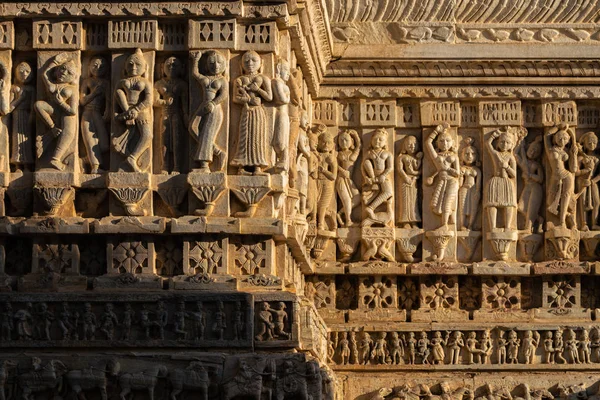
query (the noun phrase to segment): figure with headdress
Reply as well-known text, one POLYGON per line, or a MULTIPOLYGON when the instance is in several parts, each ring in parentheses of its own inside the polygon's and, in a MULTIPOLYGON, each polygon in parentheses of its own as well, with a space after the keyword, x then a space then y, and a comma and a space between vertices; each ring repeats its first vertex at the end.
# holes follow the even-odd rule
POLYGON ((10 88, 10 103, 7 111, 12 116, 10 141, 11 145, 11 152, 10 163, 15 166, 16 171, 22 170, 27 171, 32 170, 35 161, 33 153, 34 141, 33 112, 36 95, 36 89, 32 83, 34 79, 34 72, 30 63, 26 61, 22 61, 16 67, 14 71, 14 82, 10 88))
POLYGON ((517 138, 515 136, 512 129, 508 127, 501 130, 495 130, 490 134, 485 142, 486 148, 491 158, 493 168, 491 177, 487 180, 484 195, 484 206, 487 211, 489 227, 491 232, 499 231, 497 214, 499 208, 504 210, 504 231, 514 229, 515 213, 517 205, 516 188, 516 159, 513 152, 517 138))
POLYGON ((331 214, 330 208, 335 189, 335 179, 337 175, 338 165, 334 152, 334 143, 333 136, 328 132, 326 127, 320 126, 318 129, 319 133, 317 147, 317 160, 318 160, 316 177, 317 201, 317 223, 318 229, 327 230, 326 217, 331 214))
POLYGON ((441 224, 440 228, 448 229, 448 224, 456 224, 456 212, 458 189, 458 179, 460 175, 460 165, 458 156, 454 147, 454 140, 449 130, 449 125, 445 123, 436 127, 427 138, 425 142, 425 149, 432 161, 437 171, 427 179, 426 184, 431 185, 435 184, 431 200, 431 209, 433 213, 441 217, 441 224), (432 143, 435 139, 437 150, 432 143))
POLYGON ((278 59, 276 66, 276 75, 272 82, 272 88, 273 100, 275 107, 274 124, 272 144, 276 155, 276 161, 274 169, 276 173, 286 173, 289 171, 290 139, 290 123, 289 106, 291 99, 290 89, 287 84, 290 79, 290 66, 288 62, 282 59, 278 59))
POLYGON ((272 101, 273 97, 271 82, 267 76, 260 73, 262 65, 262 59, 259 54, 254 51, 247 51, 242 57, 243 74, 234 81, 233 94, 234 103, 242 105, 239 127, 239 133, 236 153, 230 165, 238 167, 239 174, 265 175, 264 169, 269 165, 268 159, 269 129, 263 101, 272 101))
MULTIPOLYGON (((576 142, 574 130, 564 123, 549 129, 544 138, 544 141, 550 174, 549 179, 547 200, 548 204, 548 211, 558 218, 558 226, 567 228, 567 217, 572 228, 576 227, 575 219, 576 203, 576 198, 574 190, 575 179, 575 175, 577 171, 578 149, 576 142)), ((548 228, 552 227, 551 223, 548 228)))
POLYGON ((42 71, 42 78, 48 97, 48 101, 40 100, 36 101, 34 107, 38 115, 48 130, 41 136, 40 141, 37 145, 37 154, 39 159, 46 153, 49 160, 49 165, 53 168, 59 170, 65 170, 65 159, 74 153, 71 146, 77 135, 77 113, 79 105, 79 91, 77 87, 78 73, 78 67, 75 54, 63 52, 56 55, 42 71))
POLYGON ((109 135, 106 127, 106 123, 110 117, 110 99, 109 92, 110 82, 106 77, 110 68, 104 57, 96 56, 89 61, 89 77, 83 80, 80 90, 80 103, 83 108, 81 120, 81 130, 83 142, 91 169, 92 174, 100 173, 100 167, 105 165, 104 155, 109 151, 109 135))
POLYGON ((591 218, 592 230, 599 230, 600 228, 598 221, 600 206, 600 196, 598 186, 598 181, 600 181, 600 173, 598 173, 598 168, 599 159, 594 153, 598 144, 598 138, 596 134, 590 131, 583 134, 580 138, 578 144, 579 149, 578 154, 578 169, 576 173, 576 187, 578 195, 579 209, 579 228, 584 231, 589 231, 588 218, 591 218))
POLYGON ((225 152, 215 142, 222 125, 224 117, 223 105, 228 101, 228 82, 225 75, 227 61, 220 52, 212 50, 203 53, 199 51, 191 52, 192 62, 192 74, 201 89, 201 102, 194 112, 190 121, 189 131, 196 144, 193 160, 199 164, 199 172, 210 173, 210 165, 213 161, 214 156, 219 157, 220 163, 216 169, 219 171, 223 169, 225 158, 225 152), (205 59, 204 70, 201 72, 199 64, 203 55, 205 59))
MULTIPOLYGON (((142 154, 150 149, 152 138, 152 118, 151 109, 153 102, 152 84, 144 75, 147 69, 147 64, 141 49, 138 49, 125 60, 125 78, 121 79, 117 85, 115 92, 115 101, 116 119, 121 125, 122 131, 113 138, 113 148, 125 158, 126 167, 134 172, 143 172, 139 160, 142 154)), ((123 165, 118 168, 123 170, 123 165)))
MULTIPOLYGON (((516 150, 516 159, 518 164, 522 171, 523 187, 518 203, 518 210, 524 217, 525 221, 525 225, 524 229, 529 232, 533 232, 534 223, 541 227, 543 223, 543 217, 539 215, 543 199, 543 189, 542 185, 544 178, 544 172, 542 164, 539 161, 543 153, 542 137, 538 136, 526 146, 525 139, 518 143, 516 150)), ((522 136, 526 136, 527 132, 525 128, 520 128, 524 131, 522 136)))
POLYGON ((481 171, 478 165, 479 163, 477 150, 473 144, 473 138, 467 137, 465 140, 466 146, 460 151, 461 171, 459 180, 458 203, 458 229, 465 230, 474 230, 477 216, 479 212, 481 193, 481 171))
POLYGON ((393 186, 391 179, 393 168, 393 155, 388 150, 387 142, 388 140, 388 134, 385 129, 381 128, 375 131, 371 139, 370 147, 363 162, 363 201, 365 205, 365 212, 368 218, 363 221, 363 225, 368 226, 374 223, 380 224, 385 226, 391 224, 392 214, 392 208, 393 186), (376 211, 381 204, 386 206, 386 211, 381 213, 376 213, 376 211))
POLYGON ((184 161, 187 155, 187 148, 183 139, 188 119, 188 84, 181 77, 183 73, 183 65, 180 59, 173 56, 167 58, 162 65, 162 78, 155 83, 154 90, 154 105, 159 111, 158 119, 159 123, 160 147, 159 165, 157 169, 163 174, 184 172, 185 165, 184 161))
POLYGON ((352 225, 351 215, 353 208, 357 206, 360 200, 359 192, 352 179, 353 168, 360 153, 361 140, 358 134, 355 130, 347 130, 339 134, 338 139, 338 151, 337 153, 338 167, 336 182, 336 191, 342 205, 341 209, 338 213, 338 223, 342 226, 348 226, 352 225))
POLYGON ((423 153, 418 151, 418 144, 415 136, 407 136, 401 140, 400 149, 400 154, 397 159, 396 164, 399 177, 400 195, 400 200, 399 215, 397 219, 401 227, 406 228, 416 228, 417 224, 421 222, 421 218, 418 205, 418 187, 417 183, 420 177, 421 173, 423 153))

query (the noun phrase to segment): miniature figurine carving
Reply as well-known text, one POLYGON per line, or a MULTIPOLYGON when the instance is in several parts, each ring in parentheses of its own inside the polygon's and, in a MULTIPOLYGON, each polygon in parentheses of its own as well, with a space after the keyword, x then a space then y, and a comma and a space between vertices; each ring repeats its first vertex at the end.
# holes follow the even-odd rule
POLYGON ((16 171, 24 170, 28 171, 32 169, 35 161, 33 153, 34 145, 34 133, 35 135, 33 113, 36 95, 36 90, 32 83, 35 75, 30 63, 26 61, 22 61, 16 67, 14 71, 14 82, 10 89, 10 102, 9 111, 12 118, 10 137, 11 139, 11 154, 10 163, 15 166, 16 171))
POLYGON ((103 57, 95 56, 89 62, 89 77, 83 80, 80 89, 80 103, 83 108, 81 119, 81 133, 85 149, 87 156, 87 160, 91 168, 90 173, 95 174, 101 172, 101 168, 106 168, 107 154, 109 150, 109 134, 106 125, 110 118, 110 97, 108 94, 110 91, 110 83, 106 76, 108 75, 109 65, 103 57))
POLYGON ((194 338, 197 340, 203 340, 204 338, 206 323, 206 314, 205 314, 202 302, 196 302, 196 311, 192 313, 194 338))
POLYGON ((91 303, 84 303, 84 313, 82 314, 83 324, 83 340, 95 340, 95 335, 97 324, 97 319, 95 314, 92 310, 91 303))
POLYGON ((339 134, 338 139, 338 150, 337 155, 338 167, 336 183, 336 191, 341 203, 341 209, 338 213, 337 219, 339 226, 345 227, 353 225, 351 216, 353 208, 359 205, 360 199, 359 192, 352 179, 352 175, 354 167, 360 153, 361 142, 360 137, 355 130, 348 130, 339 134))
MULTIPOLYGON (((429 348, 430 346, 430 342, 425 331, 422 331, 417 342, 417 354, 422 358, 422 364, 430 364, 429 358, 430 352, 429 348)), ((440 335, 439 340, 442 340, 440 335)), ((443 346, 442 349, 443 352, 443 346)))
POLYGON ((496 130, 491 133, 485 143, 492 160, 493 170, 493 176, 487 180, 484 195, 484 206, 487 212, 489 227, 491 232, 504 231, 513 229, 516 213, 517 202, 515 178, 516 178, 516 161, 513 151, 516 141, 512 128, 506 128, 503 130, 496 130), (499 208, 504 210, 504 228, 499 228, 497 213, 499 208))
POLYGON ((525 219, 525 224, 524 229, 529 232, 533 232, 535 223, 541 229, 543 222, 543 217, 539 214, 543 200, 543 189, 542 184, 544 180, 544 172, 543 167, 539 161, 543 153, 542 136, 537 136, 527 147, 524 139, 518 144, 516 152, 516 159, 522 171, 523 185, 523 189, 518 204, 518 209, 525 219))
POLYGON ((442 338, 442 334, 440 331, 436 331, 432 339, 430 340, 432 360, 432 364, 437 365, 444 364, 445 356, 445 352, 444 347, 448 344, 449 336, 447 332, 445 338, 442 338))
POLYGON ((188 113, 188 84, 181 77, 183 73, 183 65, 179 58, 172 56, 165 60, 162 66, 162 78, 154 84, 154 106, 160 111, 156 117, 159 122, 159 141, 161 148, 158 148, 160 164, 157 169, 162 174, 184 172, 185 162, 187 155, 186 141, 183 140, 189 118, 188 113))
POLYGON ((114 311, 114 307, 112 303, 106 303, 104 312, 101 317, 100 321, 100 330, 105 336, 106 340, 113 340, 115 327, 118 325, 118 319, 114 311))
POLYGON ((600 196, 598 186, 598 181, 600 181, 600 174, 598 171, 599 158, 594 153, 598 145, 598 136, 593 132, 586 132, 580 137, 578 145, 578 169, 576 173, 576 188, 578 197, 579 227, 582 231, 586 231, 590 230, 590 225, 592 230, 600 230, 600 226, 598 221, 600 206, 600 196), (588 220, 592 222, 588 225, 588 220))
POLYGON ((192 74, 201 89, 201 99, 200 103, 194 112, 189 126, 189 130, 196 147, 193 158, 197 164, 199 172, 208 173, 214 156, 218 157, 220 162, 216 169, 219 171, 223 169, 225 158, 225 152, 216 143, 217 136, 221 129, 224 118, 224 105, 228 99, 228 82, 225 75, 227 61, 219 51, 211 50, 204 53, 198 51, 189 53, 192 59, 192 74), (203 54, 206 60, 203 72, 199 67, 199 63, 203 54))
POLYGON ((263 302, 261 305, 261 309, 257 315, 259 323, 258 327, 259 333, 255 336, 256 340, 262 341, 269 340, 273 339, 274 333, 274 329, 273 316, 268 302, 263 302))
POLYGON ((14 316, 15 322, 15 328, 18 340, 31 340, 33 336, 33 331, 32 327, 33 319, 33 305, 28 302, 24 309, 20 309, 16 312, 14 316))
POLYGON ((245 174, 251 173, 255 175, 265 174, 263 170, 269 165, 268 145, 269 129, 263 101, 272 101, 273 97, 271 82, 268 77, 260 73, 262 65, 262 59, 259 54, 253 51, 247 51, 242 57, 243 75, 234 80, 233 93, 233 102, 242 105, 236 154, 231 162, 232 166, 238 167, 238 174, 245 174))
POLYGON ((404 364, 404 338, 399 337, 398 332, 391 332, 390 351, 390 356, 393 364, 399 365, 400 364, 404 364))
POLYGON ((569 360, 573 364, 580 364, 581 362, 579 356, 579 342, 577 339, 576 334, 572 329, 568 329, 566 338, 565 343, 565 350, 569 360))
POLYGON ((275 173, 289 172, 290 138, 290 127, 289 104, 291 100, 290 93, 290 88, 286 85, 290 77, 290 66, 288 62, 282 59, 278 59, 276 66, 276 75, 272 82, 272 92, 275 114, 272 144, 276 155, 276 162, 274 168, 275 173))
POLYGON ((401 149, 400 154, 397 159, 396 166, 399 178, 400 194, 400 200, 399 215, 397 219, 401 227, 406 229, 417 228, 421 221, 421 217, 418 204, 418 182, 421 174, 423 153, 417 151, 418 147, 416 136, 407 136, 401 140, 401 149))
POLYGON ((7 301, 4 305, 4 309, 0 317, 0 337, 3 342, 9 342, 12 338, 12 333, 14 329, 14 322, 13 309, 11 303, 7 301))
POLYGON ((113 147, 125 160, 118 168, 124 171, 143 172, 141 168, 147 169, 142 164, 140 158, 144 153, 150 150, 152 139, 152 108, 153 101, 152 84, 144 75, 147 70, 147 63, 141 50, 138 49, 126 59, 124 70, 126 78, 120 80, 115 91, 115 110, 117 110, 116 120, 121 124, 120 129, 113 138, 113 147))
POLYGON ((58 323, 62 333, 62 340, 78 339, 77 327, 78 323, 79 313, 72 313, 67 302, 63 302, 62 306, 62 310, 59 315, 58 323))
POLYGON ((518 364, 519 362, 518 360, 519 348, 521 344, 521 340, 517 336, 517 331, 511 330, 508 334, 508 338, 506 342, 507 350, 507 362, 510 364, 518 364))
POLYGON ((386 332, 380 332, 378 338, 374 342, 373 348, 371 352, 370 359, 372 362, 376 362, 383 365, 387 365, 386 359, 389 358, 388 346, 386 338, 386 332))
POLYGON ((288 320, 288 316, 286 311, 286 306, 284 302, 278 302, 276 309, 270 310, 273 315, 272 321, 273 321, 273 335, 279 338, 288 339, 290 335, 289 333, 285 332, 285 326, 288 320))
POLYGON ((226 315, 224 309, 224 305, 222 301, 218 301, 217 304, 218 307, 216 312, 214 314, 214 322, 212 327, 213 333, 215 333, 218 340, 224 340, 224 331, 227 326, 226 321, 226 315))
POLYGON ((368 332, 363 332, 362 338, 359 343, 359 353, 360 355, 359 360, 361 360, 362 365, 366 365, 369 363, 371 351, 374 343, 370 336, 368 332))
POLYGON ((388 226, 392 223, 393 213, 393 206, 392 202, 393 188, 391 177, 393 170, 393 155, 387 150, 388 132, 384 129, 378 129, 373 134, 371 139, 370 148, 367 153, 363 162, 363 201, 365 205, 365 211, 367 218, 363 220, 363 226, 370 226, 373 224, 388 226), (376 212, 380 205, 385 205, 385 211, 376 212))
POLYGON ((342 332, 341 334, 341 338, 338 343, 339 355, 341 362, 342 365, 346 365, 349 363, 350 359, 350 353, 351 355, 348 338, 348 333, 346 332, 342 332))
POLYGON ((581 357, 580 358, 581 363, 587 364, 591 363, 591 342, 588 329, 582 329, 581 339, 578 343, 581 357))
POLYGON ((308 126, 308 115, 304 110, 300 117, 300 124, 298 138, 298 146, 296 166, 297 176, 297 186, 299 194, 298 212, 302 215, 306 215, 309 206, 308 202, 309 174, 309 166, 311 162, 312 154, 309 141, 307 134, 308 126))
POLYGON ((235 309, 234 313, 233 322, 234 340, 243 340, 245 335, 245 315, 244 311, 240 302, 238 301, 235 305, 235 309))
POLYGON ((58 53, 47 65, 42 71, 42 78, 48 97, 48 101, 42 100, 36 101, 35 106, 36 113, 48 130, 40 137, 40 142, 36 144, 37 148, 38 158, 47 157, 50 167, 59 170, 64 170, 66 158, 73 155, 72 144, 76 139, 77 131, 77 114, 79 103, 79 91, 77 87, 78 73, 78 68, 75 58, 75 54, 69 53, 58 53))
MULTIPOLYGON (((549 130, 544 137, 544 141, 550 174, 547 190, 548 195, 547 199, 548 211, 558 217, 558 227, 567 228, 567 221, 572 228, 576 227, 575 215, 576 207, 576 197, 574 192, 575 174, 577 170, 578 149, 576 143, 575 134, 574 130, 565 124, 561 124, 549 130)), ((548 229, 552 228, 553 224, 549 223, 548 229)))
POLYGON ((540 334, 536 331, 532 332, 531 330, 527 330, 524 335, 522 344, 523 348, 523 352, 525 359, 525 364, 533 364, 535 357, 535 352, 540 343, 540 334))
POLYGON ((51 340, 50 332, 50 328, 52 323, 55 319, 54 313, 49 310, 47 303, 43 302, 38 305, 35 315, 37 322, 35 325, 34 334, 34 338, 45 340, 51 340))
POLYGON ((475 224, 479 212, 481 196, 481 184, 482 176, 480 168, 478 166, 479 163, 477 150, 473 144, 473 138, 467 137, 465 140, 466 145, 460 152, 461 170, 459 182, 458 201, 458 229, 463 230, 476 230, 475 224))

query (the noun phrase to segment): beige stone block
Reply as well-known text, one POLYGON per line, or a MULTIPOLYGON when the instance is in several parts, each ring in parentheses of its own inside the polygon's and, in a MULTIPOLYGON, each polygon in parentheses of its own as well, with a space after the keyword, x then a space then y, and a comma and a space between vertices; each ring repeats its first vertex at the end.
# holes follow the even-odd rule
POLYGON ((14 49, 15 41, 15 31, 13 21, 2 21, 0 24, 0 49, 14 49))
POLYGON ((260 52, 275 52, 278 48, 278 37, 279 33, 275 22, 268 22, 264 23, 260 23, 243 25, 238 26, 236 34, 236 49, 243 51, 253 50, 260 52))
POLYGON ((200 20, 190 19, 189 22, 188 45, 190 49, 232 49, 235 47, 236 33, 238 26, 235 19, 217 20, 204 19, 200 20))
POLYGON ((36 49, 42 49, 81 50, 83 47, 84 39, 83 26, 81 21, 75 20, 65 20, 61 21, 51 20, 33 20, 33 47, 36 49))
POLYGON ((141 19, 143 20, 136 19, 134 20, 117 20, 109 21, 108 38, 108 49, 134 49, 138 48, 150 50, 154 50, 158 49, 158 24, 157 20, 141 19))

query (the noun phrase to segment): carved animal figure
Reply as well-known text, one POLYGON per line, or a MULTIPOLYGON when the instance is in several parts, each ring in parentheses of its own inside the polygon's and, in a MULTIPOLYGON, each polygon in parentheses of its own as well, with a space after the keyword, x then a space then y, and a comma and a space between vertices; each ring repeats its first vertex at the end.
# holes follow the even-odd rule
POLYGON ((50 360, 44 367, 19 375, 17 379, 18 386, 22 389, 22 400, 34 400, 35 398, 34 394, 40 392, 51 390, 55 392, 60 392, 62 385, 62 377, 67 372, 67 368, 60 360, 50 360))
POLYGON ((159 364, 152 368, 142 372, 122 374, 119 378, 119 386, 121 387, 120 398, 122 400, 126 400, 126 396, 132 393, 133 390, 147 390, 149 400, 154 400, 154 390, 159 378, 168 376, 168 370, 166 366, 159 364))
POLYGON ((109 376, 117 376, 120 370, 120 363, 114 359, 106 362, 97 367, 91 367, 79 370, 71 370, 66 375, 66 379, 70 387, 80 400, 85 400, 86 398, 84 391, 89 390, 99 390, 102 400, 107 400, 107 384, 109 376))
POLYGON ((172 388, 172 391, 170 395, 170 400, 177 400, 177 397, 181 394, 184 389, 188 389, 202 392, 200 399, 204 400, 208 400, 208 388, 210 383, 207 371, 200 362, 195 361, 190 363, 186 369, 176 369, 172 371, 169 376, 172 388))
POLYGON ((250 366, 246 360, 240 358, 237 374, 229 380, 222 383, 221 387, 223 400, 230 400, 237 397, 242 397, 248 399, 261 400, 263 381, 262 374, 250 366))

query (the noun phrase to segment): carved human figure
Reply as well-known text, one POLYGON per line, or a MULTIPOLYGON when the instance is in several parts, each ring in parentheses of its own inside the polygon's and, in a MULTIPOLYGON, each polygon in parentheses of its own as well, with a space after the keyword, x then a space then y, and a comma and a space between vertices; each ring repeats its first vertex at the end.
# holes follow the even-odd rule
POLYGON ((408 356, 409 364, 413 366, 416 362, 417 348, 417 339, 416 341, 414 332, 409 332, 408 335, 408 339, 406 339, 407 352, 408 356))
POLYGON ((538 332, 533 332, 530 330, 525 331, 522 345, 523 347, 523 354, 525 358, 525 364, 533 364, 535 357, 535 352, 537 348, 540 343, 540 336, 538 332))
POLYGON ((161 147, 158 149, 160 164, 157 169, 161 173, 179 173, 184 171, 187 154, 186 142, 182 139, 189 119, 188 112, 188 84, 182 78, 184 68, 180 58, 172 56, 166 59, 162 65, 162 78, 154 83, 154 105, 159 111, 157 116, 159 141, 161 147))
POLYGON ((596 327, 592 329, 591 340, 591 348, 596 362, 600 362, 600 328, 596 327))
POLYGON ((270 307, 268 302, 263 302, 260 307, 261 308, 257 315, 258 319, 258 327, 259 333, 255 336, 256 340, 260 341, 264 341, 273 339, 274 330, 273 317, 270 307))
POLYGON ((554 340, 552 331, 546 331, 544 335, 543 345, 544 353, 544 362, 547 364, 555 364, 555 355, 554 340))
POLYGON ((77 135, 77 113, 79 105, 79 91, 77 87, 78 69, 75 53, 59 53, 48 62, 46 67, 41 70, 42 78, 49 101, 41 100, 36 101, 34 107, 39 117, 48 130, 41 138, 41 148, 38 148, 38 159, 45 153, 49 159, 49 164, 53 169, 64 170, 65 166, 65 158, 72 154, 70 147, 77 135))
POLYGON ((465 140, 466 146, 461 150, 460 154, 461 170, 459 182, 458 201, 458 224, 457 228, 461 230, 475 230, 476 219, 479 212, 481 196, 481 184, 482 176, 480 168, 478 166, 479 163, 477 150, 473 144, 474 139, 468 136, 465 140))
POLYGON ((253 51, 247 51, 242 57, 243 74, 234 81, 233 90, 233 102, 242 105, 237 146, 237 150, 230 164, 239 168, 239 174, 246 174, 250 172, 255 175, 265 174, 263 169, 269 166, 268 160, 269 156, 268 147, 269 129, 263 101, 269 101, 273 100, 271 81, 267 76, 260 73, 262 65, 262 59, 259 54, 253 51))
POLYGON ((399 336, 398 332, 392 332, 391 334, 390 347, 390 351, 389 351, 391 359, 392 364, 400 365, 398 364, 404 364, 404 344, 403 339, 399 336))
POLYGON ((505 336, 505 332, 501 330, 499 330, 498 334, 497 347, 497 351, 498 363, 501 364, 506 364, 507 358, 507 340, 505 336))
POLYGON ((587 329, 583 328, 581 334, 581 338, 579 341, 580 359, 581 363, 587 364, 591 363, 591 342, 589 332, 587 329))
POLYGON ((123 170, 130 170, 134 172, 143 172, 140 163, 140 158, 145 152, 150 150, 152 139, 152 117, 151 110, 153 102, 152 84, 144 75, 147 70, 147 63, 141 50, 138 49, 126 59, 124 69, 125 77, 118 82, 115 92, 115 101, 116 119, 121 125, 112 142, 114 150, 126 159, 118 169, 123 170))
MULTIPOLYGON (((547 208, 550 213, 557 216, 558 220, 558 226, 567 228, 567 218, 571 227, 576 227, 575 217, 576 205, 576 197, 574 191, 575 175, 577 171, 578 148, 577 148, 574 130, 565 124, 561 124, 548 130, 544 138, 544 142, 550 175, 547 190, 548 195, 547 200, 548 207, 547 208)), ((548 229, 552 228, 553 224, 547 224, 548 229)))
POLYGON ((130 303, 125 303, 122 322, 121 327, 122 325, 122 340, 130 340, 131 334, 131 328, 133 323, 134 315, 135 315, 130 303))
POLYGON ((359 192, 352 179, 352 175, 354 167, 360 153, 361 142, 360 137, 355 130, 346 130, 338 135, 338 150, 337 154, 338 168, 336 182, 336 191, 341 203, 341 208, 338 214, 337 218, 339 226, 345 227, 353 225, 351 216, 353 208, 359 205, 360 199, 359 192))
POLYGON ((185 301, 178 301, 176 312, 174 314, 174 325, 173 329, 177 336, 178 340, 185 340, 187 335, 186 327, 185 322, 187 315, 185 308, 185 301))
POLYGON ((382 365, 387 365, 387 360, 386 360, 389 356, 389 352, 386 337, 386 332, 380 332, 374 343, 372 351, 371 350, 370 360, 375 363, 376 362, 382 365))
POLYGON ((12 338, 12 333, 14 329, 14 320, 12 304, 8 301, 4 303, 4 307, 3 311, 0 315, 0 337, 3 342, 9 342, 12 338))
POLYGON ((350 350, 348 338, 348 333, 346 332, 341 332, 341 337, 338 343, 338 352, 341 362, 342 365, 346 365, 349 363, 350 359, 350 350))
POLYGON ((566 338, 565 343, 565 351, 571 364, 580 364, 581 362, 579 356, 579 341, 577 338, 576 334, 572 329, 568 329, 566 338))
POLYGON ((26 61, 22 61, 16 67, 14 71, 14 82, 10 89, 10 100, 9 111, 12 117, 10 134, 11 152, 10 163, 14 166, 17 171, 21 170, 28 171, 32 169, 35 161, 33 153, 35 132, 33 124, 33 113, 36 95, 36 89, 32 83, 34 79, 34 72, 30 63, 26 61))
POLYGON ((371 350, 374 343, 369 333, 364 332, 359 343, 359 351, 360 355, 359 359, 360 359, 363 365, 367 365, 369 363, 371 350))
MULTIPOLYGON (((422 360, 422 364, 430 364, 429 358, 430 352, 429 348, 430 346, 430 342, 425 331, 422 331, 417 342, 417 352, 419 356, 420 356, 422 360)), ((443 347, 442 350, 443 352, 443 347)))
POLYGON ((441 217, 441 224, 440 228, 449 229, 449 224, 455 224, 456 220, 455 211, 456 211, 458 190, 458 179, 460 175, 460 165, 458 156, 454 148, 454 140, 449 130, 449 125, 445 123, 438 126, 430 133, 425 142, 425 148, 426 152, 431 159, 436 169, 435 173, 427 178, 426 184, 431 185, 435 184, 431 200, 431 209, 433 213, 441 217), (437 150, 434 148, 433 141, 437 139, 436 144, 437 150))
POLYGON ((593 132, 586 132, 579 138, 578 163, 578 169, 576 173, 576 187, 578 198, 578 204, 579 228, 584 231, 591 230, 587 222, 591 221, 592 230, 600 230, 600 226, 598 220, 600 208, 600 196, 598 186, 598 181, 600 181, 600 174, 598 170, 599 159, 594 153, 598 145, 598 136, 593 132))
POLYGON ((154 322, 153 320, 152 326, 156 327, 158 331, 158 337, 160 340, 164 340, 164 332, 166 327, 168 323, 168 312, 163 301, 158 301, 157 305, 156 318, 154 322))
POLYGON ((317 222, 317 210, 318 194, 317 183, 318 179, 320 158, 318 150, 319 134, 325 133, 327 128, 323 125, 319 125, 316 130, 308 136, 308 141, 311 155, 308 161, 308 179, 307 202, 307 220, 317 222))
POLYGON ((32 323, 33 323, 33 304, 28 302, 24 309, 17 310, 14 316, 15 322, 16 331, 18 340, 31 340, 33 335, 32 323))
POLYGON ((363 180, 363 200, 367 217, 363 222, 363 225, 368 226, 374 224, 378 224, 386 226, 392 224, 393 208, 392 202, 393 192, 393 186, 391 178, 393 170, 393 157, 392 153, 388 151, 388 134, 385 129, 381 128, 375 131, 372 136, 369 149, 362 164, 363 180), (386 210, 382 212, 376 212, 380 205, 385 205, 386 210))
POLYGON ((83 80, 80 89, 80 104, 83 108, 81 119, 81 133, 87 157, 87 160, 91 167, 90 173, 95 174, 101 172, 101 167, 106 168, 106 154, 109 150, 109 134, 106 125, 110 118, 110 96, 108 95, 110 86, 110 82, 107 78, 109 66, 105 58, 99 56, 95 56, 90 59, 88 69, 89 76, 83 80))
POLYGON ((286 311, 286 306, 284 302, 277 302, 277 308, 269 310, 273 315, 272 322, 273 320, 273 333, 276 337, 285 339, 289 338, 290 334, 285 331, 285 326, 288 320, 288 315, 286 311))
POLYGON ((400 196, 400 204, 398 220, 400 226, 407 229, 412 228, 416 228, 421 221, 421 218, 418 205, 418 181, 421 174, 423 153, 417 151, 418 147, 416 136, 407 136, 401 140, 400 149, 400 153, 397 159, 397 163, 396 167, 399 176, 400 196))
POLYGON ((82 315, 83 325, 83 340, 95 340, 95 335, 97 324, 97 319, 95 314, 92 310, 92 307, 90 303, 84 303, 84 311, 82 315))
POLYGON ((62 340, 78 339, 77 328, 77 323, 79 316, 78 312, 72 313, 69 308, 69 304, 66 302, 62 302, 62 310, 59 315, 58 323, 62 333, 62 340))
POLYGON ((318 158, 316 187, 317 191, 317 225, 319 229, 327 230, 326 217, 331 214, 330 208, 335 189, 335 179, 337 175, 338 164, 334 152, 334 147, 333 136, 327 131, 325 127, 319 127, 320 134, 318 138, 317 153, 318 158))
POLYGON ((506 343, 507 345, 507 362, 510 364, 517 364, 519 363, 518 359, 519 349, 522 340, 518 339, 517 332, 511 329, 508 334, 508 338, 506 343))
POLYGON ((224 340, 224 332, 227 326, 227 321, 226 315, 224 309, 224 305, 222 301, 217 301, 217 309, 214 315, 214 320, 212 328, 213 331, 216 335, 218 340, 224 340))
POLYGON ((192 74, 201 90, 201 101, 192 115, 189 126, 189 131, 194 141, 196 148, 193 159, 197 164, 199 172, 208 173, 214 156, 218 157, 219 163, 216 169, 220 171, 224 168, 225 152, 216 143, 217 136, 221 129, 224 118, 224 112, 223 108, 228 99, 228 82, 225 76, 226 67, 227 63, 224 56, 219 51, 210 50, 204 53, 196 51, 190 53, 192 60, 192 74), (204 70, 200 71, 199 64, 203 54, 205 58, 204 70))
POLYGON ((142 306, 142 310, 140 310, 139 325, 143 328, 144 332, 144 339, 146 340, 150 340, 151 336, 151 332, 152 322, 150 318, 150 311, 147 304, 143 304, 142 306))
POLYGON ((350 330, 349 334, 350 356, 350 364, 359 364, 359 358, 358 343, 356 337, 356 332, 350 330))
POLYGON ((299 195, 298 211, 302 215, 306 215, 308 210, 309 172, 309 168, 311 161, 311 151, 309 139, 307 134, 308 126, 308 115, 304 110, 300 117, 300 123, 298 136, 296 169, 297 173, 296 183, 299 195))
POLYGON ((100 330, 105 336, 106 340, 112 340, 114 337, 114 332, 115 328, 118 324, 118 319, 114 311, 114 307, 112 303, 106 303, 104 312, 101 316, 100 321, 100 330))
POLYGON ((203 340, 204 338, 206 323, 206 316, 202 302, 198 301, 196 304, 196 311, 192 312, 193 328, 194 338, 197 340, 203 340))
POLYGON ((540 214, 540 210, 543 200, 543 190, 544 172, 543 167, 540 161, 543 151, 542 136, 537 136, 527 147, 525 140, 520 141, 516 150, 516 159, 518 164, 522 171, 523 187, 518 204, 518 210, 523 216, 525 220, 524 230, 533 232, 534 224, 541 228, 544 220, 540 214))
POLYGON ((555 332, 554 339, 554 345, 555 361, 558 363, 566 364, 567 362, 563 355, 563 351, 565 350, 565 343, 563 337, 563 333, 560 329, 555 332))
POLYGON ((472 364, 476 362, 481 362, 480 356, 482 350, 478 348, 479 342, 476 337, 476 331, 471 331, 468 335, 465 348, 466 348, 468 355, 468 364, 472 364))
POLYGON ((439 331, 435 331, 433 337, 430 342, 431 347, 432 347, 431 351, 432 359, 432 364, 437 365, 444 364, 445 356, 445 352, 444 348, 448 343, 449 337, 449 333, 446 334, 445 338, 442 337, 442 333, 439 331))
POLYGON ((52 324, 55 319, 54 313, 50 311, 46 302, 42 302, 38 304, 38 306, 35 315, 36 325, 35 323, 34 337, 38 339, 45 340, 51 340, 50 332, 50 328, 52 324))
POLYGON ((462 349, 465 345, 463 337, 463 333, 460 331, 454 331, 447 339, 447 346, 450 351, 450 364, 461 364, 461 353, 462 349))
POLYGON ((290 89, 287 84, 290 78, 290 66, 288 62, 282 59, 278 59, 276 66, 276 73, 275 78, 271 81, 272 87, 273 102, 275 106, 274 111, 275 112, 272 144, 276 157, 276 162, 274 168, 275 173, 289 172, 290 136, 290 124, 289 105, 291 100, 290 89))
POLYGON ((483 331, 480 342, 480 363, 485 364, 490 364, 490 357, 492 353, 493 347, 493 342, 491 337, 491 333, 489 329, 483 331))
POLYGON ((238 301, 235 305, 233 320, 233 326, 234 340, 240 340, 244 339, 245 333, 245 313, 242 308, 242 304, 238 301))
POLYGON ((484 195, 484 207, 487 213, 489 228, 491 232, 502 231, 513 229, 516 215, 517 200, 516 191, 516 159, 513 153, 517 138, 515 136, 512 128, 507 128, 500 130, 496 130, 491 133, 485 141, 486 148, 491 158, 492 164, 492 176, 486 181, 484 195), (498 228, 498 209, 504 210, 504 228, 498 228))

